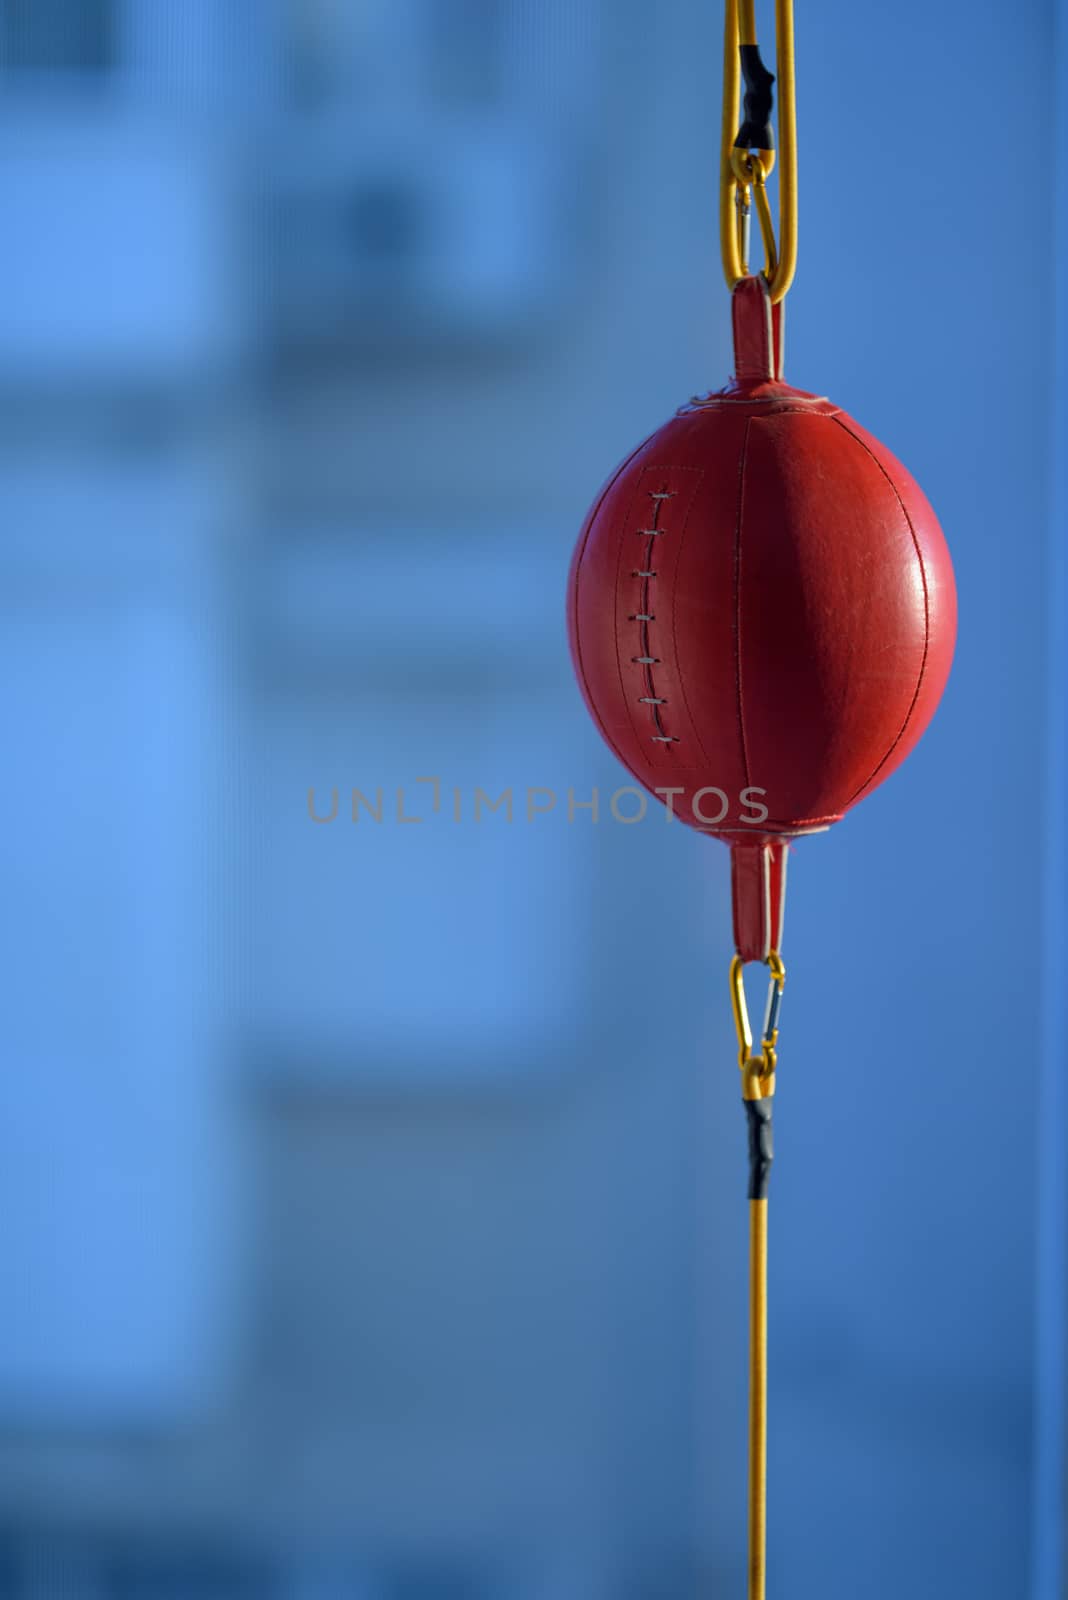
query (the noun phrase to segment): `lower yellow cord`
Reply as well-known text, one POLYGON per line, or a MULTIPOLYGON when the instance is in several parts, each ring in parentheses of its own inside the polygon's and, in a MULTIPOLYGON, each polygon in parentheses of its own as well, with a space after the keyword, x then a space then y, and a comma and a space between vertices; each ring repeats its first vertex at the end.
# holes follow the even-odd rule
POLYGON ((767 1437, 767 1276, 768 1200, 755 1199, 750 1201, 749 1299, 749 1338, 750 1342, 749 1401, 748 1530, 748 1600, 765 1600, 766 1586, 766 1459, 767 1437))

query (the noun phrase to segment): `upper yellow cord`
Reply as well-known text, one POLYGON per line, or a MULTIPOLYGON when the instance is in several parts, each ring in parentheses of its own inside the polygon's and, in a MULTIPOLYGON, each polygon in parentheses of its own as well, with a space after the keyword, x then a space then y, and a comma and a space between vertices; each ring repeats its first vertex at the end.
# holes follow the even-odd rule
POLYGON ((725 0, 723 115, 721 129, 720 228, 723 269, 729 289, 748 273, 748 222, 754 198, 766 257, 764 270, 773 304, 783 299, 793 281, 797 259, 797 195, 796 94, 793 0, 776 0, 776 57, 778 90, 779 230, 777 242, 765 185, 777 157, 773 149, 748 150, 735 145, 740 117, 740 47, 756 44, 754 0, 725 0))

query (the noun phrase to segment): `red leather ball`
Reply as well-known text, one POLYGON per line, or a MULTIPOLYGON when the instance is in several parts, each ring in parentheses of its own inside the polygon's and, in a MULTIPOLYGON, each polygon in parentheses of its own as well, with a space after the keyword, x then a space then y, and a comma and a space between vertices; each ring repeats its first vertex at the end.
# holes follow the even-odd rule
POLYGON ((935 709, 950 671, 957 607, 951 562, 938 522, 919 487, 891 453, 832 402, 768 379, 740 383, 686 405, 626 459, 599 495, 582 529, 570 572, 568 615, 573 662, 588 708, 608 745, 642 786, 682 792, 667 797, 681 819, 719 836, 798 834, 832 824, 889 775, 916 745, 935 709))

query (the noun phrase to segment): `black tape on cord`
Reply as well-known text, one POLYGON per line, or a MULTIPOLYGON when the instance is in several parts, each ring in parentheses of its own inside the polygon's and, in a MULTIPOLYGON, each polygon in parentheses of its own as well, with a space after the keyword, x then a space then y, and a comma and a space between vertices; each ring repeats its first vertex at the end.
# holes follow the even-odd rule
POLYGON ((749 1182, 748 1199, 753 1200, 766 1200, 768 1196, 768 1183, 773 1160, 772 1097, 743 1101, 747 1115, 749 1142, 749 1182))
POLYGON ((741 69, 746 87, 743 99, 743 122, 734 142, 736 149, 774 149, 774 134, 771 122, 774 100, 773 95, 774 75, 765 67, 757 44, 744 44, 739 47, 741 69))

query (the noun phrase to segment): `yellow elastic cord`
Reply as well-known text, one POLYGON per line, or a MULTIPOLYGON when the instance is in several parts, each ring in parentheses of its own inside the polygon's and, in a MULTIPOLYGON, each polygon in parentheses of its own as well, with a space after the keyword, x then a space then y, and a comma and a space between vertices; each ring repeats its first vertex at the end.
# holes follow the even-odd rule
POLYGON ((796 79, 793 0, 776 0, 776 42, 778 79, 779 195, 779 240, 778 261, 770 282, 770 296, 773 304, 785 297, 796 273, 798 218, 796 97, 796 79))
POLYGON ((749 1431, 748 1480, 748 1600, 765 1600, 766 1584, 766 1461, 767 1439, 767 1281, 768 1203, 767 1199, 751 1199, 749 1203, 750 1217, 749 1280, 749 1431))
POLYGON ((776 38, 778 111, 779 228, 777 244, 764 185, 777 156, 773 151, 745 151, 735 146, 740 114, 740 45, 757 43, 753 0, 725 0, 724 85, 721 131, 720 220, 721 252, 725 279, 731 289, 749 272, 742 216, 748 216, 751 193, 755 193, 765 255, 765 271, 773 304, 784 299, 796 271, 798 210, 797 195, 796 88, 793 0, 776 0, 776 38))
POLYGON ((768 1180, 773 1160, 772 1113, 778 1055, 778 1017, 787 974, 780 954, 773 950, 764 959, 770 975, 764 1024, 755 1051, 744 988, 744 964, 740 955, 733 958, 730 970, 730 988, 749 1137, 749 1396, 748 1419, 748 1600, 765 1600, 767 1507, 766 1486, 767 1416, 767 1366, 768 1180))
POLYGON ((738 131, 740 83, 738 0, 725 0, 724 66, 723 71, 723 101, 721 131, 721 166, 719 204, 721 248, 724 274, 729 288, 733 288, 745 274, 739 226, 736 213, 739 187, 733 171, 732 158, 734 139, 738 131))

